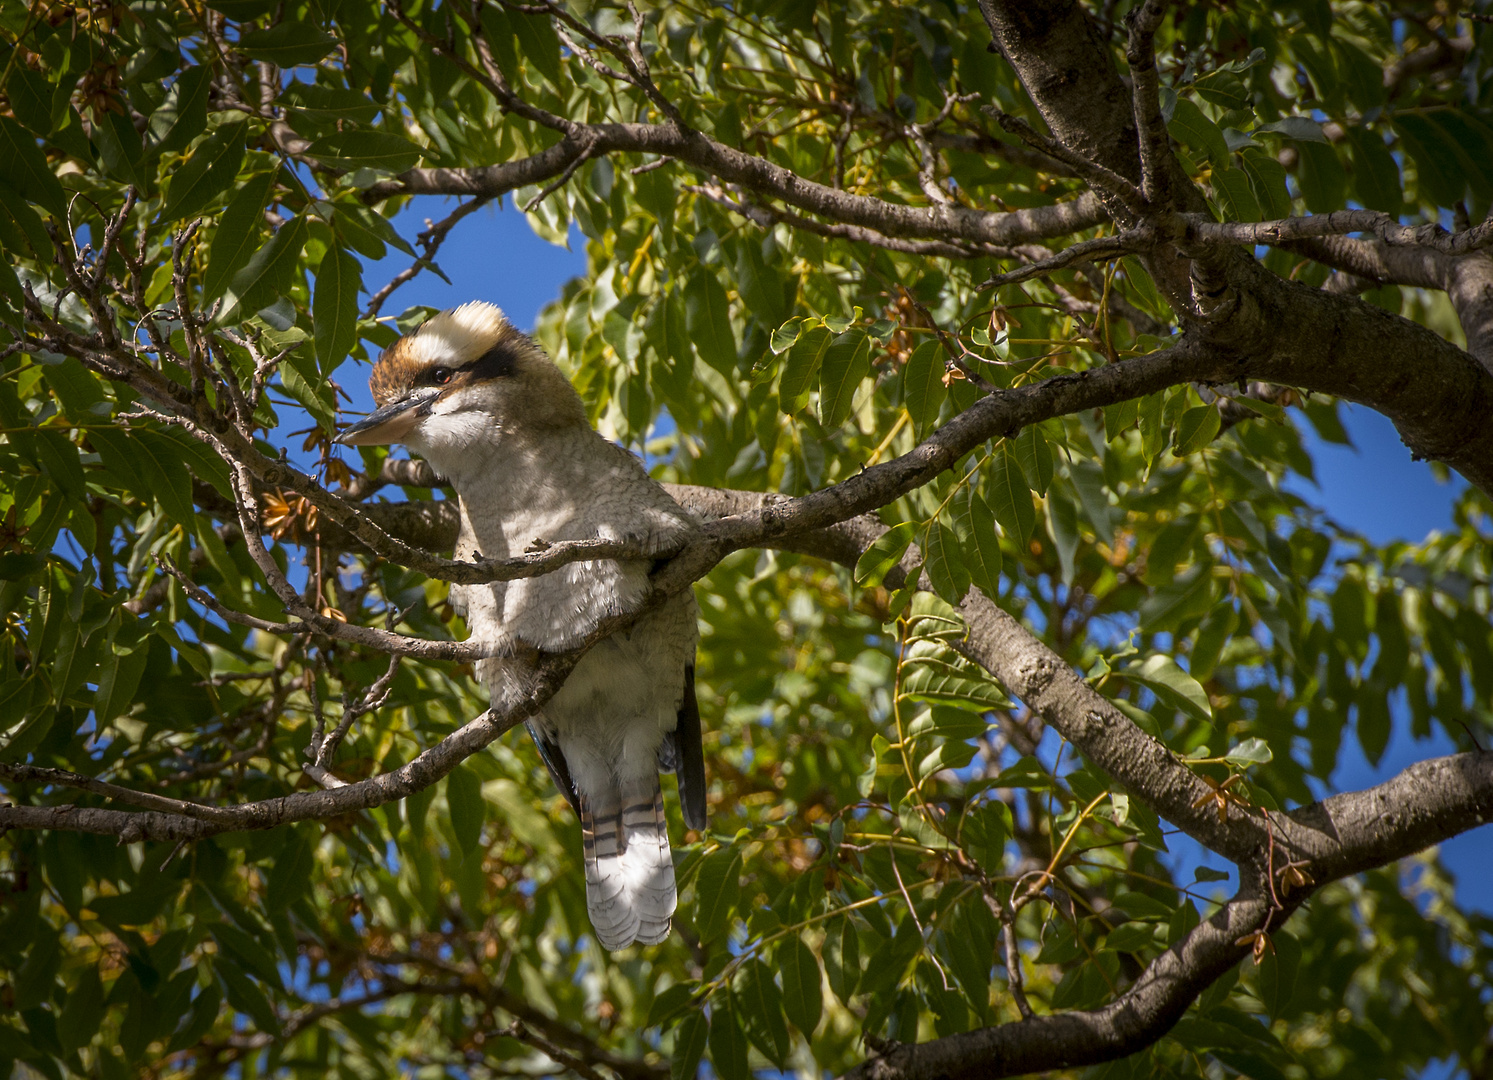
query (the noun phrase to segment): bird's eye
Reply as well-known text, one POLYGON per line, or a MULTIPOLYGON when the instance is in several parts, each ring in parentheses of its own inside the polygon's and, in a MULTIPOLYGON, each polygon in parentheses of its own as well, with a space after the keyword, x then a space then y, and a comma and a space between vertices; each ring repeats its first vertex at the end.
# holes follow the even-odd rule
POLYGON ((439 385, 444 385, 449 383, 453 373, 451 369, 440 367, 432 369, 429 377, 434 384, 439 385))

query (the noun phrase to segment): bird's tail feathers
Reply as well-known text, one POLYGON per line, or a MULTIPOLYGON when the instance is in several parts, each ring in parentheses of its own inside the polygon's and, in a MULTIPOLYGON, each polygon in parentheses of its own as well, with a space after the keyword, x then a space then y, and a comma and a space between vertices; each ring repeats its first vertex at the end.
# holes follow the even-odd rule
POLYGON ((654 944, 666 939, 677 900, 674 871, 659 780, 656 773, 622 781, 609 795, 581 794, 579 810, 582 825, 588 912, 599 941, 608 950, 618 950, 633 943, 654 944))

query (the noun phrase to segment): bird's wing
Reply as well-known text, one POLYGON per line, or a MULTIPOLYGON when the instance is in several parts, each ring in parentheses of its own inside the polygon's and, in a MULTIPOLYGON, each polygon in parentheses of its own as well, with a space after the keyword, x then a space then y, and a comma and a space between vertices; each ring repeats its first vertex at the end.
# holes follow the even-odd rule
POLYGON ((680 800, 685 822, 690 829, 703 832, 707 826, 706 782, 702 740, 701 721, 695 689, 695 668, 692 662, 686 669, 683 699, 679 710, 674 738, 680 800))
POLYGON ((559 791, 564 795, 572 807, 579 813, 580 805, 575 785, 563 754, 557 742, 545 735, 533 721, 528 721, 526 726, 535 743, 541 758, 559 791))

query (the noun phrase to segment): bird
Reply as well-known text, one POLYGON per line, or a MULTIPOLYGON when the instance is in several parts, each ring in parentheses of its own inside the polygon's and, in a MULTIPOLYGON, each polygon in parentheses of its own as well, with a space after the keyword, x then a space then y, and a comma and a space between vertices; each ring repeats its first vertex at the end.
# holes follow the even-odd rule
MULTIPOLYGON (((555 653, 576 647, 609 615, 637 610, 648 591, 650 573, 695 536, 699 523, 647 474, 640 459, 592 429, 581 398, 558 365, 494 305, 476 300, 436 314, 384 350, 369 375, 376 411, 342 431, 336 441, 349 446, 401 443, 420 455, 455 488, 461 508, 455 558, 505 558, 561 541, 597 538, 631 542, 643 557, 574 562, 542 575, 513 581, 451 586, 450 602, 466 619, 470 638, 487 644, 489 656, 475 665, 495 709, 514 704, 526 695, 524 649, 555 653)), ((591 648, 528 726, 549 774, 581 819, 588 913, 598 941, 608 951, 666 940, 677 901, 676 885, 659 773, 676 772, 684 823, 698 832, 706 828, 706 780, 694 673, 699 619, 693 593, 685 589, 591 648)))

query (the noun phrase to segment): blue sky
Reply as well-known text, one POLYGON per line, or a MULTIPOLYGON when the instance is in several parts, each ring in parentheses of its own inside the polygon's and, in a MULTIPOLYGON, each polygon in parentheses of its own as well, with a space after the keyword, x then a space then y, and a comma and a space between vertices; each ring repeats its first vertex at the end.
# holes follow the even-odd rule
MULTIPOLYGON (((1395 538, 1420 540, 1432 529, 1449 530, 1453 499, 1466 483, 1457 477, 1445 484, 1436 481, 1428 464, 1414 461, 1387 419, 1367 408, 1348 406, 1342 414, 1354 448, 1323 443, 1306 424, 1305 436, 1316 463, 1317 485, 1298 478, 1289 487, 1324 510, 1337 523, 1379 544, 1395 538)), ((583 239, 573 229, 571 251, 535 237, 523 215, 509 204, 503 209, 492 206, 479 211, 453 231, 436 260, 453 285, 428 272, 398 290, 384 305, 384 314, 394 314, 415 303, 447 308, 472 299, 499 304, 519 328, 532 329, 539 310, 558 295, 565 282, 586 272, 583 239)), ((1346 738, 1332 786, 1337 790, 1353 790, 1381 782, 1415 761, 1450 752, 1453 747, 1443 734, 1418 742, 1399 724, 1380 763, 1370 767, 1354 738, 1346 738)), ((1443 857, 1458 879, 1458 898, 1466 905, 1493 915, 1493 824, 1462 835, 1442 846, 1443 857)), ((411 243, 427 217, 439 221, 455 204, 438 197, 421 197, 397 219, 396 226, 411 243)), ((396 252, 365 270, 365 284, 374 291, 410 262, 407 256, 396 252)), ((360 408, 372 407, 364 380, 345 372, 342 381, 360 408)))

